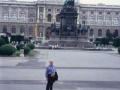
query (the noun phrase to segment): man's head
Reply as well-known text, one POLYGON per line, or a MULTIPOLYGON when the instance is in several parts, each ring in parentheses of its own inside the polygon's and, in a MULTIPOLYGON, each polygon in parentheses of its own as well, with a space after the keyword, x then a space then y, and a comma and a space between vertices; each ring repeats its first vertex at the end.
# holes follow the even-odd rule
POLYGON ((50 65, 53 65, 53 61, 51 60, 49 61, 50 65))

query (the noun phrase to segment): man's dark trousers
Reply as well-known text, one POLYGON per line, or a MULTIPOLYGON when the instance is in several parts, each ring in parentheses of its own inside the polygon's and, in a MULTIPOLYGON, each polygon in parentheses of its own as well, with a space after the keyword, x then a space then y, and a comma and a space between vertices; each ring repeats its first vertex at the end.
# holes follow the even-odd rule
POLYGON ((50 73, 48 76, 48 82, 47 83, 46 90, 53 90, 53 84, 54 80, 53 77, 51 77, 50 73))

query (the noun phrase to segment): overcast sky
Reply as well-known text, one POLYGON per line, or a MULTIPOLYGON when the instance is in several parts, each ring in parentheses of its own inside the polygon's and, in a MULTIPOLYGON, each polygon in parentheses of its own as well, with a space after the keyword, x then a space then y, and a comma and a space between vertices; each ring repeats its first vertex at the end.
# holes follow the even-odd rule
MULTIPOLYGON (((80 0, 80 3, 87 4, 95 4, 102 3, 110 5, 120 5, 120 0, 80 0)), ((38 1, 36 0, 17 0, 20 1, 38 1)))

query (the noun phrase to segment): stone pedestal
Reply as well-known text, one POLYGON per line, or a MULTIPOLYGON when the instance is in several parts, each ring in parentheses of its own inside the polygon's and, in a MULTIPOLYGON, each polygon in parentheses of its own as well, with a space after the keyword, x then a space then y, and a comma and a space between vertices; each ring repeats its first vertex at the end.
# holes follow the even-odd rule
POLYGON ((21 49, 20 52, 20 57, 24 57, 24 49, 21 49))
POLYGON ((82 37, 78 36, 80 37, 72 36, 60 36, 62 37, 58 36, 51 36, 50 41, 49 39, 49 44, 54 45, 58 45, 60 47, 78 47, 82 48, 84 45, 84 48, 92 48, 95 46, 89 42, 88 43, 88 38, 86 37, 82 37))

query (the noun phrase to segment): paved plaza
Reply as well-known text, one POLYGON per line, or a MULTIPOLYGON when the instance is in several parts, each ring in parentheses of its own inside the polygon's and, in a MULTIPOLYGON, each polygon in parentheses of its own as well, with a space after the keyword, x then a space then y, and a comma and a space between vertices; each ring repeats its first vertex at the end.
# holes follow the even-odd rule
POLYGON ((47 66, 50 59, 54 60, 54 63, 57 69, 59 77, 59 81, 57 81, 54 85, 54 90, 120 90, 120 57, 117 53, 117 50, 113 51, 100 51, 102 52, 96 51, 92 51, 72 50, 36 50, 40 53, 34 57, 16 58, 0 58, 0 90, 45 90, 46 85, 45 74, 45 67, 47 66))

